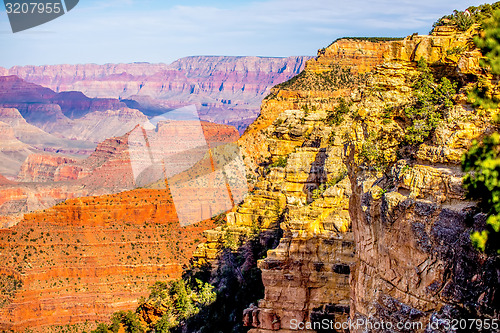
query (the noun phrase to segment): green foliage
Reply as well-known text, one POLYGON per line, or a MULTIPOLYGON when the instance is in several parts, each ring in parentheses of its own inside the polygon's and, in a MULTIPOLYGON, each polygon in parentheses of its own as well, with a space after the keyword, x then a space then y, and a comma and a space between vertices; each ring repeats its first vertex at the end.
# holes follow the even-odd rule
POLYGON ((481 23, 490 18, 493 14, 495 10, 500 8, 500 2, 497 2, 493 4, 487 4, 481 5, 477 7, 473 6, 468 7, 466 11, 460 11, 454 10, 453 14, 444 16, 434 23, 433 27, 449 25, 456 26, 458 30, 463 31, 467 30, 475 23, 481 23))
POLYGON ((109 329, 114 333, 120 332, 119 331, 122 326, 126 333, 140 333, 145 332, 145 328, 141 322, 138 315, 131 311, 120 311, 113 314, 111 320, 112 323, 109 329))
POLYGON ((419 144, 425 141, 442 120, 445 111, 453 106, 453 97, 456 93, 456 83, 451 83, 445 76, 437 84, 432 73, 425 60, 421 59, 418 63, 418 67, 421 73, 413 85, 415 97, 413 103, 405 109, 405 113, 411 124, 407 129, 405 140, 410 144, 419 144))
POLYGON ((325 183, 320 184, 317 188, 312 191, 312 197, 313 201, 319 199, 324 193, 327 189, 334 186, 344 179, 347 175, 347 171, 342 171, 336 176, 332 178, 328 181, 325 183))
POLYGON ((23 284, 22 280, 18 279, 13 275, 0 275, 0 308, 1 308, 9 303, 11 298, 15 295, 16 291, 22 288, 23 284))
MULTIPOLYGON (((488 251, 500 253, 500 134, 497 132, 484 138, 482 143, 475 142, 468 152, 462 156, 462 169, 468 173, 464 178, 463 182, 468 198, 478 200, 480 208, 488 214, 486 230, 472 232, 471 240, 475 247, 483 251, 488 251)), ((500 74, 500 9, 492 10, 500 7, 500 3, 498 2, 488 8, 491 19, 485 19, 483 25, 484 31, 475 38, 475 42, 485 57, 480 64, 494 74, 500 74)), ((484 78, 479 81, 471 95, 476 107, 487 109, 494 109, 498 107, 499 100, 492 94, 489 82, 484 78)))
POLYGON ((261 271, 257 267, 257 260, 263 258, 268 250, 277 246, 279 237, 275 234, 260 238, 251 239, 235 251, 225 249, 221 255, 217 267, 217 271, 211 276, 210 281, 217 291, 217 298, 213 303, 205 307, 196 315, 188 319, 182 327, 182 332, 221 333, 243 333, 249 330, 242 325, 243 311, 252 303, 257 304, 257 300, 264 298, 264 287, 262 283, 261 271))
POLYGON ((312 192, 312 199, 315 200, 319 199, 323 194, 327 188, 327 185, 325 184, 320 184, 318 188, 314 189, 312 192))
POLYGON ((108 329, 108 325, 104 324, 105 323, 100 323, 95 330, 91 331, 94 333, 109 333, 110 331, 108 329))
POLYGON ((343 98, 341 97, 337 99, 338 105, 335 107, 333 111, 327 111, 328 114, 326 119, 327 123, 331 126, 337 126, 341 124, 344 120, 346 114, 348 114, 350 110, 349 108, 352 104, 352 102, 348 102, 343 98))
POLYGON ((176 327, 189 318, 199 313, 201 307, 207 306, 215 301, 216 295, 213 286, 196 278, 191 279, 180 279, 168 282, 157 282, 150 288, 151 292, 148 298, 142 302, 138 310, 146 304, 155 308, 162 316, 157 322, 151 324, 150 327, 146 327, 140 319, 138 313, 130 311, 120 311, 113 314, 111 320, 111 325, 100 324, 92 333, 104 333, 111 332, 116 333, 122 328, 128 333, 141 333, 155 331, 155 332, 170 333, 172 329, 176 327))
POLYGON ((341 37, 332 42, 329 46, 333 45, 336 42, 342 40, 350 40, 359 41, 378 42, 395 41, 399 41, 404 39, 404 37, 341 37))
MULTIPOLYGON (((487 71, 493 74, 500 74, 500 10, 496 10, 491 15, 491 17, 485 20, 482 25, 483 31, 477 36, 475 36, 474 41, 476 45, 481 51, 484 57, 480 61, 481 66, 487 71)), ((474 90, 468 95, 476 107, 481 107, 485 109, 493 109, 497 108, 500 98, 495 95, 492 84, 485 78, 483 77, 478 80, 474 90)))
POLYGON ((317 111, 317 107, 314 105, 310 107, 308 106, 310 105, 305 105, 301 107, 301 110, 304 111, 304 116, 307 117, 311 111, 313 112, 317 111))
POLYGON ((382 122, 383 124, 387 124, 390 123, 394 115, 394 108, 392 107, 386 106, 382 115, 382 122))
POLYGON ((359 154, 360 162, 371 168, 372 168, 379 172, 384 172, 389 165, 390 161, 385 157, 384 150, 381 146, 381 141, 379 137, 374 133, 370 133, 367 138, 362 145, 362 148, 359 154))
POLYGON ((451 48, 446 51, 447 55, 454 55, 454 54, 458 55, 463 53, 467 48, 466 46, 458 46, 451 48))
POLYGON ((483 30, 480 35, 475 37, 474 40, 477 46, 481 51, 485 58, 481 59, 481 65, 484 67, 489 69, 491 73, 496 74, 500 74, 500 57, 498 56, 500 53, 500 10, 498 10, 493 13, 491 18, 487 19, 483 24, 483 30))
POLYGON ((176 326, 183 321, 198 313, 201 306, 205 306, 211 303, 215 300, 216 295, 211 284, 201 282, 198 278, 190 282, 183 279, 179 279, 171 282, 157 282, 151 288, 151 294, 145 303, 153 304, 164 311, 162 319, 158 325, 157 329, 161 328, 163 331, 168 332, 168 329, 176 326))
POLYGON ((440 26, 445 26, 449 25, 456 26, 458 30, 463 31, 467 30, 475 23, 480 23, 489 18, 492 14, 495 9, 500 8, 500 3, 498 2, 492 5, 488 4, 482 5, 478 7, 473 7, 475 6, 468 7, 466 11, 460 11, 454 10, 452 15, 446 15, 442 17, 437 21, 433 24, 433 28, 440 26))
POLYGON ((463 181, 464 187, 467 192, 467 197, 474 200, 478 200, 480 208, 488 214, 487 225, 487 230, 474 232, 471 238, 475 246, 483 251, 488 250, 495 251, 500 254, 500 133, 495 133, 483 139, 482 143, 475 142, 471 148, 462 158, 462 167, 464 171, 468 172, 463 181))
POLYGON ((216 225, 222 225, 226 224, 226 215, 225 213, 221 213, 221 214, 214 216, 212 219, 216 225))
POLYGON ((333 145, 335 144, 336 134, 334 131, 332 131, 329 136, 328 139, 328 145, 333 145))
POLYGON ((278 159, 268 166, 271 167, 282 167, 282 168, 286 167, 288 159, 288 156, 279 156, 278 159))
POLYGON ((276 87, 280 89, 291 90, 304 90, 327 91, 334 91, 340 88, 349 88, 359 83, 364 80, 364 76, 352 74, 350 68, 338 65, 334 65, 330 70, 319 73, 305 70, 298 75, 289 80, 278 85, 276 87))
POLYGON ((327 182, 328 187, 332 187, 336 185, 344 179, 347 175, 347 170, 346 172, 345 170, 341 172, 336 176, 332 178, 328 181, 327 182))

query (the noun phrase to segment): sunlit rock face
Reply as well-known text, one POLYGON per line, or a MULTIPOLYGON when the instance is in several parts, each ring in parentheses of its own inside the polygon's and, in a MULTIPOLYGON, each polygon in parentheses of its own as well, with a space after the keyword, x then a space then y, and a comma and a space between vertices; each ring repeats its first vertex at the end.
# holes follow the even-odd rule
MULTIPOLYGON (((346 323, 348 318, 361 324, 350 328, 352 332, 383 332, 362 323, 391 323, 394 332, 404 332, 396 325, 417 323, 412 332, 437 331, 436 322, 464 318, 498 318, 498 306, 494 295, 498 285, 497 259, 480 254, 470 245, 470 229, 483 226, 485 218, 464 196, 460 159, 473 140, 491 131, 491 119, 477 114, 467 101, 466 91, 481 75, 479 64, 480 53, 467 43, 478 27, 474 26, 467 32, 458 32, 448 27, 437 28, 431 36, 412 36, 398 41, 340 40, 319 52, 317 58, 308 62, 304 72, 295 79, 273 88, 271 96, 264 101, 261 114, 239 141, 248 166, 256 179, 253 194, 234 212, 233 229, 256 222, 279 221, 284 234, 279 246, 259 262, 265 289, 265 298, 245 311, 244 322, 255 333, 273 332, 318 331, 313 325, 322 321, 346 323), (404 109, 411 101, 414 91, 413 83, 418 76, 417 60, 422 58, 428 61, 436 78, 446 75, 466 87, 453 96, 454 105, 429 138, 401 158, 398 152, 409 123, 405 120, 404 109), (385 173, 367 167, 365 154, 368 144, 392 162, 385 173), (335 113, 342 109, 339 97, 347 101, 347 109, 339 119, 335 113), (271 207, 275 207, 279 218, 273 218, 271 207), (345 171, 346 179, 336 177, 345 171), (387 116, 387 109, 395 110, 393 114, 387 116)), ((198 250, 210 259, 220 242, 217 232, 209 232, 209 242, 198 250)))

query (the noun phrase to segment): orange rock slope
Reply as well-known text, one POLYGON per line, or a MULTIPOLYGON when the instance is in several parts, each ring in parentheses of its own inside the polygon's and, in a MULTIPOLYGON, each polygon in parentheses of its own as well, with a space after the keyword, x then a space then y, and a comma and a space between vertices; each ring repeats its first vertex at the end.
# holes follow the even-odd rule
MULTIPOLYGON (((16 183, 0 177, 0 215, 23 219, 18 224, 8 229, 0 229, 0 330, 21 331, 28 327, 43 330, 46 326, 71 324, 97 320, 105 322, 114 311, 136 308, 139 297, 148 295, 148 287, 157 281, 180 277, 183 265, 187 264, 197 244, 203 241, 202 231, 215 227, 211 219, 181 227, 168 185, 160 189, 131 189, 135 187, 128 142, 130 137, 126 136, 104 140, 90 157, 83 161, 35 155, 24 164, 19 178, 28 181, 46 181, 42 183, 16 183), (23 215, 15 213, 37 210, 45 210, 23 215), (67 201, 48 209, 61 200, 67 201), (92 197, 80 196, 101 195, 92 197)), ((201 130, 210 146, 233 142, 239 137, 237 131, 231 126, 202 123, 201 130)), ((189 194, 195 197, 196 191, 207 191, 203 185, 189 194)), ((176 140, 189 140, 180 136, 176 140)))
POLYGON ((148 294, 148 287, 158 280, 165 280, 180 277, 183 265, 187 264, 197 243, 201 242, 203 230, 214 227, 210 220, 186 227, 180 227, 169 191, 139 189, 114 195, 73 199, 44 211, 26 215, 23 221, 10 229, 0 231, 0 283, 2 287, 0 298, 0 330, 12 329, 18 331, 28 327, 33 328, 54 325, 72 324, 86 321, 107 320, 113 311, 132 309, 137 305, 137 299, 148 294))

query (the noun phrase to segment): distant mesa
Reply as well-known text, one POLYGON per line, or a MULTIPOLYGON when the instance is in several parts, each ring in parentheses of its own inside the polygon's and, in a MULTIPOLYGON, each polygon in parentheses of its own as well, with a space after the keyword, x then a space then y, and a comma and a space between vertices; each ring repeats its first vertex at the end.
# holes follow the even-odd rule
POLYGON ((201 120, 235 126, 241 134, 258 115, 261 102, 269 93, 272 86, 285 81, 301 72, 310 57, 267 58, 260 57, 195 56, 180 59, 170 64, 153 64, 145 63, 97 65, 93 64, 41 66, 16 66, 4 71, 3 75, 15 75, 25 80, 51 89, 56 92, 71 91, 80 91, 91 98, 110 98, 119 99, 130 108, 138 109, 148 116, 156 116, 179 107, 196 104, 199 110, 201 120))

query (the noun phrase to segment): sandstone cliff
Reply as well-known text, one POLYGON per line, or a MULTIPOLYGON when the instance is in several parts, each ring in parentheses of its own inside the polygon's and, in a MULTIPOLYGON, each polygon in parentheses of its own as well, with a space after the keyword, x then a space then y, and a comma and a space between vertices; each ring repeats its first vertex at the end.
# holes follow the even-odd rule
MULTIPOLYGON (((233 212, 228 214, 228 225, 206 233, 208 242, 198 248, 195 254, 201 260, 214 260, 231 235, 243 236, 256 225, 264 230, 282 227, 284 234, 279 246, 259 262, 265 289, 265 298, 245 311, 244 321, 253 333, 298 331, 294 322, 319 322, 323 319, 344 322, 348 318, 376 323, 420 323, 422 328, 394 329, 390 332, 435 332, 444 330, 445 320, 469 318, 498 318, 498 258, 485 256, 472 247, 469 236, 472 229, 484 226, 484 215, 480 214, 473 203, 465 200, 461 182, 460 158, 475 139, 492 130, 491 115, 477 111, 468 103, 467 93, 478 80, 486 80, 479 65, 480 52, 474 48, 471 37, 479 29, 477 24, 463 33, 450 26, 437 27, 430 36, 411 36, 400 40, 374 41, 359 39, 342 39, 320 51, 317 58, 308 62, 302 74, 274 88, 262 105, 260 116, 247 130, 239 141, 254 179, 254 192, 233 212), (448 96, 448 106, 437 126, 423 135, 412 121, 410 109, 419 93, 417 81, 422 80, 423 70, 416 62, 422 59, 428 63, 435 87, 448 84, 440 78, 445 76, 457 84, 457 90, 448 96), (421 141, 413 141, 416 134, 422 135, 421 141)), ((354 332, 385 331, 358 326, 354 332)), ((312 328, 299 331, 318 331, 312 328)))

